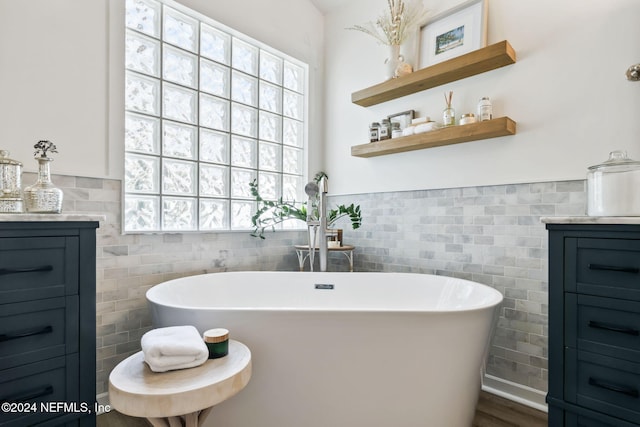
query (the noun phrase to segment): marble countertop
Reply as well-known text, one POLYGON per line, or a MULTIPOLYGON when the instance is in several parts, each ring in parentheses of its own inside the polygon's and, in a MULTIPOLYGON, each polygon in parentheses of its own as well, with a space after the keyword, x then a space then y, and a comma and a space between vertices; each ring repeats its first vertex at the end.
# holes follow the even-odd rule
POLYGON ((640 216, 636 217, 609 217, 587 216, 557 216, 555 217, 542 217, 540 222, 548 224, 640 224, 640 216))
POLYGON ((79 213, 44 214, 22 213, 0 213, 0 222, 54 222, 77 221, 106 221, 106 216, 101 214, 79 213))

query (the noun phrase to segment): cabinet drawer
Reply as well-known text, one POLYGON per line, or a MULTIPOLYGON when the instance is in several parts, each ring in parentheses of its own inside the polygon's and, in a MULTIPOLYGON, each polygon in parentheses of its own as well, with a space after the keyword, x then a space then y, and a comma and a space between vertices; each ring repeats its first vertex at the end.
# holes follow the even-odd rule
POLYGON ((638 427, 639 424, 623 420, 614 416, 609 415, 586 408, 580 407, 561 401, 554 399, 548 400, 548 427, 638 427))
POLYGON ((565 400, 574 404, 633 422, 640 422, 640 364, 582 351, 565 348, 565 400))
POLYGON ((640 302, 566 293, 565 298, 565 345, 579 349, 598 353, 632 361, 640 361, 640 302))
POLYGON ((638 425, 634 423, 632 424, 616 418, 612 418, 608 421, 604 421, 583 415, 574 414, 567 411, 564 424, 561 424, 565 427, 634 427, 638 425))
POLYGON ((77 366, 77 354, 64 357, 58 357, 39 362, 10 369, 0 371, 0 402, 10 402, 35 404, 35 407, 30 406, 28 411, 8 412, 0 411, 0 424, 4 427, 20 427, 34 424, 65 415, 63 411, 41 411, 41 402, 78 402, 78 381, 70 381, 70 378, 77 377, 77 373, 71 372, 70 367, 77 366))
POLYGON ((610 239, 593 239, 582 238, 577 239, 576 278, 575 286, 570 281, 567 285, 576 287, 575 291, 580 293, 640 301, 640 240, 610 239))
POLYGON ((78 327, 77 323, 78 311, 78 296, 68 296, 0 306, 0 367, 4 369, 26 364, 78 351, 78 327))
POLYGON ((36 237, 14 238, 0 238, 0 304, 69 295, 78 293, 78 280, 79 244, 77 236, 69 237, 36 237))

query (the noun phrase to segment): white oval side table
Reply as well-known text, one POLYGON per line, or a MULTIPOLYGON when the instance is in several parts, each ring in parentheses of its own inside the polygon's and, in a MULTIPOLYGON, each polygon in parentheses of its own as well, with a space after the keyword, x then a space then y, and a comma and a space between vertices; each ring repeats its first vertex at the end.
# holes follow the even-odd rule
POLYGON ((144 360, 144 355, 141 351, 120 362, 109 375, 109 395, 111 407, 126 415, 147 418, 154 427, 172 427, 176 426, 195 427, 200 426, 209 414, 213 406, 235 395, 247 385, 251 376, 251 353, 247 346, 235 340, 229 340, 229 352, 227 356, 216 359, 210 359, 198 367, 159 373, 152 372, 144 360))

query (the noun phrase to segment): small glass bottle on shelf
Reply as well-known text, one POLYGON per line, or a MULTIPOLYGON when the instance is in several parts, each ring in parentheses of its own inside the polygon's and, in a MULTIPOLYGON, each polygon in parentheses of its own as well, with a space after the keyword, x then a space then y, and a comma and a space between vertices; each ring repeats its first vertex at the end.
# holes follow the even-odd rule
POLYGON ((487 121, 492 119, 492 104, 489 97, 483 97, 478 101, 477 111, 478 121, 487 121))
POLYGON ((448 94, 445 92, 445 97, 446 107, 443 111, 443 127, 451 126, 455 126, 455 110, 452 106, 452 98, 453 92, 449 90, 448 94))
POLYGON ((443 126, 447 127, 448 126, 454 126, 455 124, 455 110, 453 107, 449 106, 443 110, 443 126))
POLYGON ((373 122, 370 126, 369 131, 370 129, 370 142, 377 142, 379 139, 380 124, 377 122, 373 122))
POLYGON ((385 140, 391 138, 391 124, 389 119, 383 119, 380 124, 379 137, 379 141, 385 140))

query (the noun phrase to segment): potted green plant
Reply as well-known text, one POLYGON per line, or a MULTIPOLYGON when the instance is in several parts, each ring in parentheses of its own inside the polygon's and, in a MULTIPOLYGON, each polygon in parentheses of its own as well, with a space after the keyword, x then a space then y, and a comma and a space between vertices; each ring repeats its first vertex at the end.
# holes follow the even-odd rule
MULTIPOLYGON (((265 231, 270 228, 275 232, 275 226, 289 219, 296 219, 307 222, 307 209, 306 204, 293 202, 284 202, 281 196, 278 200, 266 200, 260 195, 257 180, 254 179, 250 184, 251 192, 257 203, 257 210, 252 217, 252 225, 254 229, 251 235, 263 239, 265 231)), ((353 204, 347 205, 340 205, 335 208, 330 210, 327 215, 327 224, 330 226, 343 217, 348 216, 351 222, 352 229, 356 229, 360 227, 362 220, 360 206, 353 204)), ((323 172, 318 172, 313 179, 318 184, 322 178, 328 176, 323 172)), ((313 218, 317 220, 317 211, 318 199, 312 202, 313 210, 313 218)))

